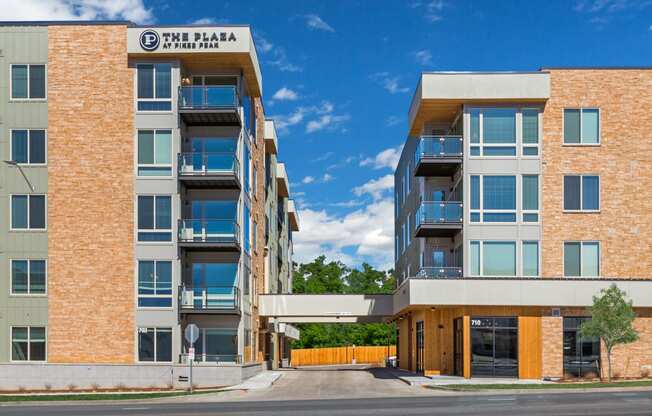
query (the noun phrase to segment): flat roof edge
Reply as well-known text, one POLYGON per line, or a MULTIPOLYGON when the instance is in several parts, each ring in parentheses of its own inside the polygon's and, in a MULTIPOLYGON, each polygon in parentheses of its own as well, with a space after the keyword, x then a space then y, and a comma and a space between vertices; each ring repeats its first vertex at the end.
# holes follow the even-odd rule
POLYGON ((0 26, 33 26, 78 25, 121 25, 136 26, 133 22, 126 20, 98 20, 94 21, 90 20, 52 20, 48 21, 0 21, 0 26))

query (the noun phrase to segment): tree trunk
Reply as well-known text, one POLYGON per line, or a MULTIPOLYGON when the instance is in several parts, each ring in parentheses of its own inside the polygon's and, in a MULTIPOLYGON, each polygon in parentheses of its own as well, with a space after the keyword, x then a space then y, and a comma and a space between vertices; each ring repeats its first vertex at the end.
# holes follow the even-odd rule
POLYGON ((612 377, 612 373, 611 356, 611 352, 612 354, 611 348, 608 348, 607 352, 608 364, 608 383, 611 383, 612 377))

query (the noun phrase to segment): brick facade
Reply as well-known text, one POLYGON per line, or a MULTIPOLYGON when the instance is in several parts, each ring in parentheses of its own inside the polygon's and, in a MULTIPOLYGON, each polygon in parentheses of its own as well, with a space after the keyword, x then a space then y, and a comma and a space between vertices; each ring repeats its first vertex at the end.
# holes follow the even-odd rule
POLYGON ((563 275, 563 242, 570 240, 600 240, 601 275, 610 278, 651 278, 652 262, 649 249, 652 244, 652 229, 649 225, 652 208, 652 135, 652 70, 551 70, 551 93, 543 114, 542 223, 541 255, 542 259, 542 277, 559 277, 563 275), (563 213, 562 177, 566 174, 600 174, 600 213, 563 213), (600 109, 600 146, 563 146, 563 108, 591 107, 600 109))
POLYGON ((48 286, 48 361, 54 363, 132 363, 135 357, 134 312, 134 195, 133 172, 134 150, 133 75, 127 64, 127 28, 123 25, 91 25, 69 26, 49 26, 48 103, 48 238, 49 267, 48 286))
POLYGON ((542 332, 541 330, 542 353, 542 377, 559 378, 563 377, 563 317, 542 316, 541 320, 542 332))

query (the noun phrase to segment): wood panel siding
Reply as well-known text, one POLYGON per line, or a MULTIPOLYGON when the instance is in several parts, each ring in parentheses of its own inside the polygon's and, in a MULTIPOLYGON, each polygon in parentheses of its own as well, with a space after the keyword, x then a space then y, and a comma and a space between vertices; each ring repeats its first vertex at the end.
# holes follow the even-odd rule
POLYGON ((296 366, 333 365, 340 364, 351 364, 355 358, 355 363, 362 364, 375 364, 379 365, 383 364, 388 357, 396 355, 396 345, 388 346, 354 346, 333 347, 306 349, 291 349, 291 365, 296 366))

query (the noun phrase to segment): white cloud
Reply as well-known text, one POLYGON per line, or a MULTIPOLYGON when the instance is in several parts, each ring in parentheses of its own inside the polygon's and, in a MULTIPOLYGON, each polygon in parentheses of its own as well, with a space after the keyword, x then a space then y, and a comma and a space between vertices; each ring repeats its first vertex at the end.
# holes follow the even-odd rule
POLYGON ((312 161, 317 162, 324 161, 332 157, 335 153, 331 151, 324 153, 322 156, 318 157, 312 161))
POLYGON ((306 24, 309 28, 314 29, 331 32, 335 32, 334 28, 324 21, 320 16, 313 14, 308 14, 304 16, 306 20, 306 24))
POLYGON ((357 196, 362 196, 365 194, 371 195, 374 201, 378 201, 382 198, 386 191, 393 189, 394 185, 394 177, 391 173, 377 179, 373 179, 369 181, 362 185, 353 188, 353 193, 357 196))
POLYGON ((373 158, 368 158, 364 159, 360 162, 360 166, 371 166, 375 169, 389 168, 394 170, 398 164, 402 150, 403 146, 402 144, 397 147, 385 149, 379 153, 373 158))
MULTIPOLYGON (((583 13, 587 16, 589 23, 593 24, 598 30, 603 28, 614 19, 613 18, 620 15, 628 19, 630 19, 647 8, 652 7, 652 2, 648 0, 577 0, 573 6, 573 10, 579 13, 583 13)), ((649 29, 652 30, 652 25, 649 29)))
POLYGON ((191 22, 191 24, 198 25, 208 25, 215 24, 216 22, 216 20, 214 18, 210 17, 204 17, 202 18, 201 18, 191 22))
POLYGON ((432 63, 432 55, 430 51, 425 49, 423 50, 415 51, 414 56, 417 62, 421 65, 431 65, 432 63))
POLYGON ((442 20, 442 16, 441 13, 444 7, 444 3, 443 0, 433 0, 426 5, 426 13, 424 17, 430 22, 433 23, 442 20))
POLYGON ((142 0, 114 0, 110 1, 88 0, 22 0, 11 2, 11 6, 0 7, 0 20, 28 21, 43 20, 129 20, 139 24, 150 23, 155 20, 152 10, 145 7, 142 0))
POLYGON ((280 132, 287 133, 290 127, 299 124, 306 118, 311 118, 307 123, 305 129, 306 133, 313 133, 322 130, 334 131, 339 130, 345 133, 345 129, 342 128, 342 124, 351 118, 349 114, 336 114, 334 105, 328 101, 324 101, 318 106, 299 106, 291 113, 287 115, 278 115, 271 117, 275 119, 277 128, 280 132))
POLYGON ((399 82, 400 78, 397 76, 391 76, 386 72, 379 72, 371 75, 369 78, 376 82, 385 89, 392 94, 403 93, 407 93, 410 88, 401 86, 399 82))
POLYGON ((403 119, 402 117, 394 116, 389 116, 385 121, 385 125, 389 127, 399 124, 403 119))
POLYGON ((333 175, 326 173, 322 176, 322 182, 325 183, 331 182, 331 181, 335 179, 335 178, 333 175))
POLYGON ((316 179, 312 176, 307 176, 303 178, 301 182, 304 184, 309 184, 314 182, 315 180, 316 179))
POLYGON ((294 64, 289 61, 285 50, 283 47, 274 44, 258 32, 254 32, 254 37, 258 50, 264 54, 268 54, 269 56, 265 63, 278 69, 283 72, 301 72, 303 69, 299 66, 294 64))
POLYGON ((360 206, 364 204, 364 202, 360 200, 357 200, 353 199, 355 200, 351 200, 340 202, 328 204, 335 207, 343 207, 348 208, 360 206))
POLYGON ((350 120, 350 115, 346 114, 342 115, 326 114, 321 116, 316 120, 312 120, 307 123, 306 128, 306 133, 312 133, 321 130, 326 129, 333 130, 335 129, 344 122, 350 120))
POLYGON ((277 92, 273 95, 272 99, 280 101, 286 100, 287 101, 294 101, 298 99, 299 97, 297 93, 291 89, 290 89, 286 87, 283 87, 276 91, 277 92))
POLYGON ((393 265, 393 208, 392 198, 385 198, 374 202, 364 207, 342 216, 337 216, 324 210, 303 209, 300 213, 302 230, 306 230, 293 235, 295 255, 295 260, 299 262, 308 262, 320 255, 324 255, 330 260, 338 260, 349 265, 354 265, 366 261, 370 262, 373 266, 382 269, 390 269, 393 265))

